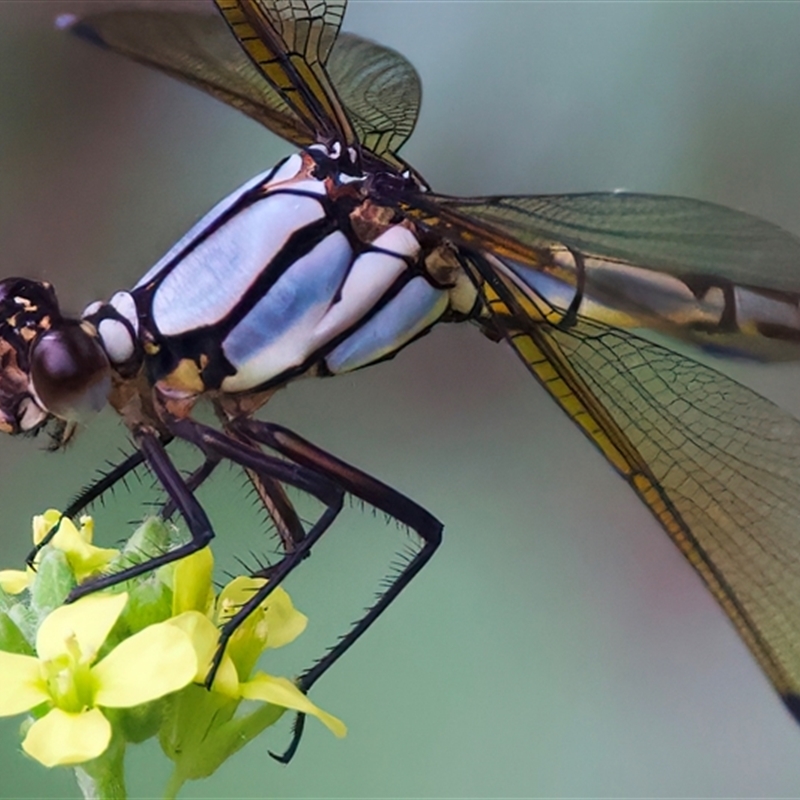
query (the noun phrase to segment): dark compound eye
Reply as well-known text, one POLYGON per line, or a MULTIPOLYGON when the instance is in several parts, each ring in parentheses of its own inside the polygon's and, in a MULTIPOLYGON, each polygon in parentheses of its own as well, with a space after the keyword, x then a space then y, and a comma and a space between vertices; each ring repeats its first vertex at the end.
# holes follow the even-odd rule
POLYGON ((36 342, 31 357, 31 379, 34 391, 44 407, 50 412, 64 419, 70 419, 84 411, 99 410, 105 404, 110 386, 109 365, 105 353, 95 337, 89 333, 77 322, 65 322, 57 328, 46 333, 36 342))

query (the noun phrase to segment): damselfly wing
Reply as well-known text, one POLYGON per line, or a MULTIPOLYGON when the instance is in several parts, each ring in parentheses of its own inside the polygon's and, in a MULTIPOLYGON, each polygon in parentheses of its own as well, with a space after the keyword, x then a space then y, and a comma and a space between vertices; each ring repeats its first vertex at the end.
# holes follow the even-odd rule
MULTIPOLYGON (((797 357, 800 242, 768 223, 719 206, 684 199, 617 193, 555 197, 494 197, 465 200, 436 195, 396 154, 414 126, 420 91, 414 70, 398 55, 355 38, 336 37, 345 3, 220 2, 222 18, 135 12, 90 17, 72 26, 79 34, 180 77, 239 108, 305 150, 234 193, 184 238, 130 292, 136 311, 128 314, 128 296, 87 313, 117 374, 144 372, 155 391, 153 418, 132 422, 145 458, 165 482, 171 478, 162 443, 169 434, 188 439, 248 468, 269 498, 283 482, 295 484, 327 501, 332 516, 320 528, 288 538, 283 570, 288 573, 335 515, 336 500, 329 484, 383 506, 423 535, 427 546, 394 587, 399 592, 438 544, 437 522, 415 505, 282 429, 252 421, 246 398, 269 392, 302 375, 338 375, 386 359, 439 322, 471 321, 490 337, 507 340, 537 378, 635 490, 704 579, 791 710, 795 713, 800 661, 796 607, 800 580, 793 555, 798 511, 798 422, 755 393, 714 371, 624 329, 648 327, 725 352, 771 358, 797 357), (299 480, 267 457, 247 460, 232 442, 234 434, 276 449, 302 467, 299 480), (231 422, 222 434, 191 421, 190 407, 202 393, 213 396, 231 422), (251 238, 256 227, 290 233, 278 242, 252 241, 252 254, 234 255, 223 246, 251 238), (192 282, 210 299, 175 313, 175 298, 192 282), (373 97, 363 75, 371 64, 386 77, 386 90, 373 97), (125 325, 129 338, 103 336, 103 322, 125 325), (209 291, 212 277, 234 286, 224 297, 209 291)), ((386 605, 379 604, 327 662, 304 676, 309 687, 386 605)), ((185 514, 193 502, 185 492, 173 500, 185 514)))

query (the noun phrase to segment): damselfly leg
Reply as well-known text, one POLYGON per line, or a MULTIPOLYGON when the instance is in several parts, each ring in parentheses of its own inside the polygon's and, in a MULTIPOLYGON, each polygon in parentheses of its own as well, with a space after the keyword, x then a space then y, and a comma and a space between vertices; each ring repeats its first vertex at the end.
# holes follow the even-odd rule
MULTIPOLYGON (((288 542, 282 535, 285 553, 281 560, 257 574, 270 578, 221 628, 219 645, 206 681, 211 686, 228 641, 237 629, 307 555, 341 512, 345 494, 350 494, 381 511, 415 532, 423 543, 374 604, 336 644, 298 678, 298 686, 305 692, 349 649, 391 603, 431 557, 441 542, 442 524, 418 504, 369 475, 344 462, 283 427, 243 417, 229 420, 223 432, 189 418, 165 420, 173 435, 197 446, 205 456, 203 463, 188 477, 184 477, 172 462, 159 435, 143 429, 136 438, 140 450, 82 495, 82 505, 75 501, 69 509, 75 514, 110 484, 112 474, 118 480, 135 467, 146 462, 169 497, 161 512, 167 518, 177 511, 183 516, 192 538, 187 543, 129 568, 85 582, 71 592, 69 601, 140 575, 187 556, 206 546, 214 536, 212 526, 194 491, 224 459, 245 469, 270 513, 289 534, 288 542), (319 500, 326 508, 307 532, 303 528, 283 487, 289 485, 319 500), (260 448, 269 447, 281 457, 270 456, 260 448)), ((291 744, 279 760, 288 761, 295 752, 303 729, 302 719, 297 719, 291 744)))
MULTIPOLYGON (((442 541, 443 524, 417 503, 373 477, 337 458, 284 427, 242 416, 231 423, 231 427, 244 437, 263 444, 296 463, 312 469, 338 485, 346 492, 364 501, 415 531, 422 541, 422 546, 399 573, 393 576, 387 588, 379 597, 377 601, 326 654, 298 678, 298 687, 307 693, 313 685, 358 639, 371 626, 430 559, 442 541)), ((298 713, 289 747, 281 755, 271 754, 278 761, 288 763, 296 751, 303 733, 304 715, 298 713)))

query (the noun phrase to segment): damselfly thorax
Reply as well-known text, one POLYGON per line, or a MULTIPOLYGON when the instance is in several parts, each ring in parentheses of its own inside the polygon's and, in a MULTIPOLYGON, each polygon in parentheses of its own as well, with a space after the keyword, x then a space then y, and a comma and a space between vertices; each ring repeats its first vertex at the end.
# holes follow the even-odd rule
POLYGON ((90 304, 82 318, 96 329, 116 374, 111 403, 129 418, 131 394, 151 386, 173 413, 186 414, 199 396, 256 393, 266 398, 269 391, 302 376, 330 376, 348 372, 390 357, 445 317, 464 317, 476 308, 477 292, 455 260, 435 237, 421 237, 416 225, 378 197, 369 176, 340 173, 336 156, 319 147, 292 156, 250 181, 221 202, 179 241, 128 293, 119 293, 107 304, 90 304))

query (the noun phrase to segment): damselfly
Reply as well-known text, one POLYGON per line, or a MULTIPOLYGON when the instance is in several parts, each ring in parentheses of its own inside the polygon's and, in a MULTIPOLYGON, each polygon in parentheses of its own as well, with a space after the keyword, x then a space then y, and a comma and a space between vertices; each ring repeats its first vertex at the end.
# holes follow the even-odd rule
MULTIPOLYGON (((246 75, 243 93, 214 65, 226 99, 306 148, 233 195, 128 292, 86 310, 84 325, 54 324, 55 298, 47 288, 29 282, 6 284, 7 424, 12 433, 44 425, 47 411, 68 420, 75 397, 53 380, 49 359, 79 349, 85 385, 102 398, 109 360, 117 385, 111 402, 124 412, 151 466, 170 487, 200 543, 208 530, 190 492, 181 489, 161 444, 172 435, 203 445, 212 464, 222 456, 252 469, 285 534, 286 555, 272 585, 294 566, 324 527, 304 532, 283 503, 282 482, 297 485, 334 504, 338 490, 351 491, 388 510, 429 538, 417 569, 438 540, 435 520, 362 474, 327 469, 322 455, 275 427, 254 424, 248 415, 261 396, 303 374, 338 374, 375 362, 412 340, 436 321, 473 321, 491 338, 506 338, 548 389, 634 487, 695 564, 790 707, 795 686, 794 573, 791 543, 796 521, 796 423, 755 395, 706 368, 620 330, 625 326, 650 327, 724 351, 767 358, 795 356, 797 240, 748 216, 693 201, 617 194, 461 201, 436 195, 395 155, 416 117, 416 75, 400 56, 342 36, 327 57, 344 4, 312 7, 331 14, 316 43, 343 101, 340 107, 323 71, 301 60, 271 76, 295 111, 264 114, 266 83, 253 90, 259 75, 218 20, 121 13, 80 22, 74 29, 182 75, 191 68, 185 54, 199 43, 246 75), (227 435, 214 434, 192 422, 187 412, 200 394, 211 394, 226 421, 227 435), (303 468, 288 474, 280 464, 236 446, 235 437, 263 442, 300 461, 303 468), (154 407, 131 414, 126 393, 142 373, 148 386, 134 386, 136 402, 156 387, 154 407), (391 73, 375 101, 370 58, 391 73), (369 128, 373 111, 385 116, 374 131, 369 128)), ((245 48, 280 50, 284 41, 270 27, 270 14, 304 13, 301 8, 243 3, 225 7, 245 48)), ((293 16, 278 20, 284 36, 304 34, 293 16)), ((329 657, 303 679, 307 689, 335 659, 329 657)), ((69 427, 55 422, 58 437, 69 427)))

